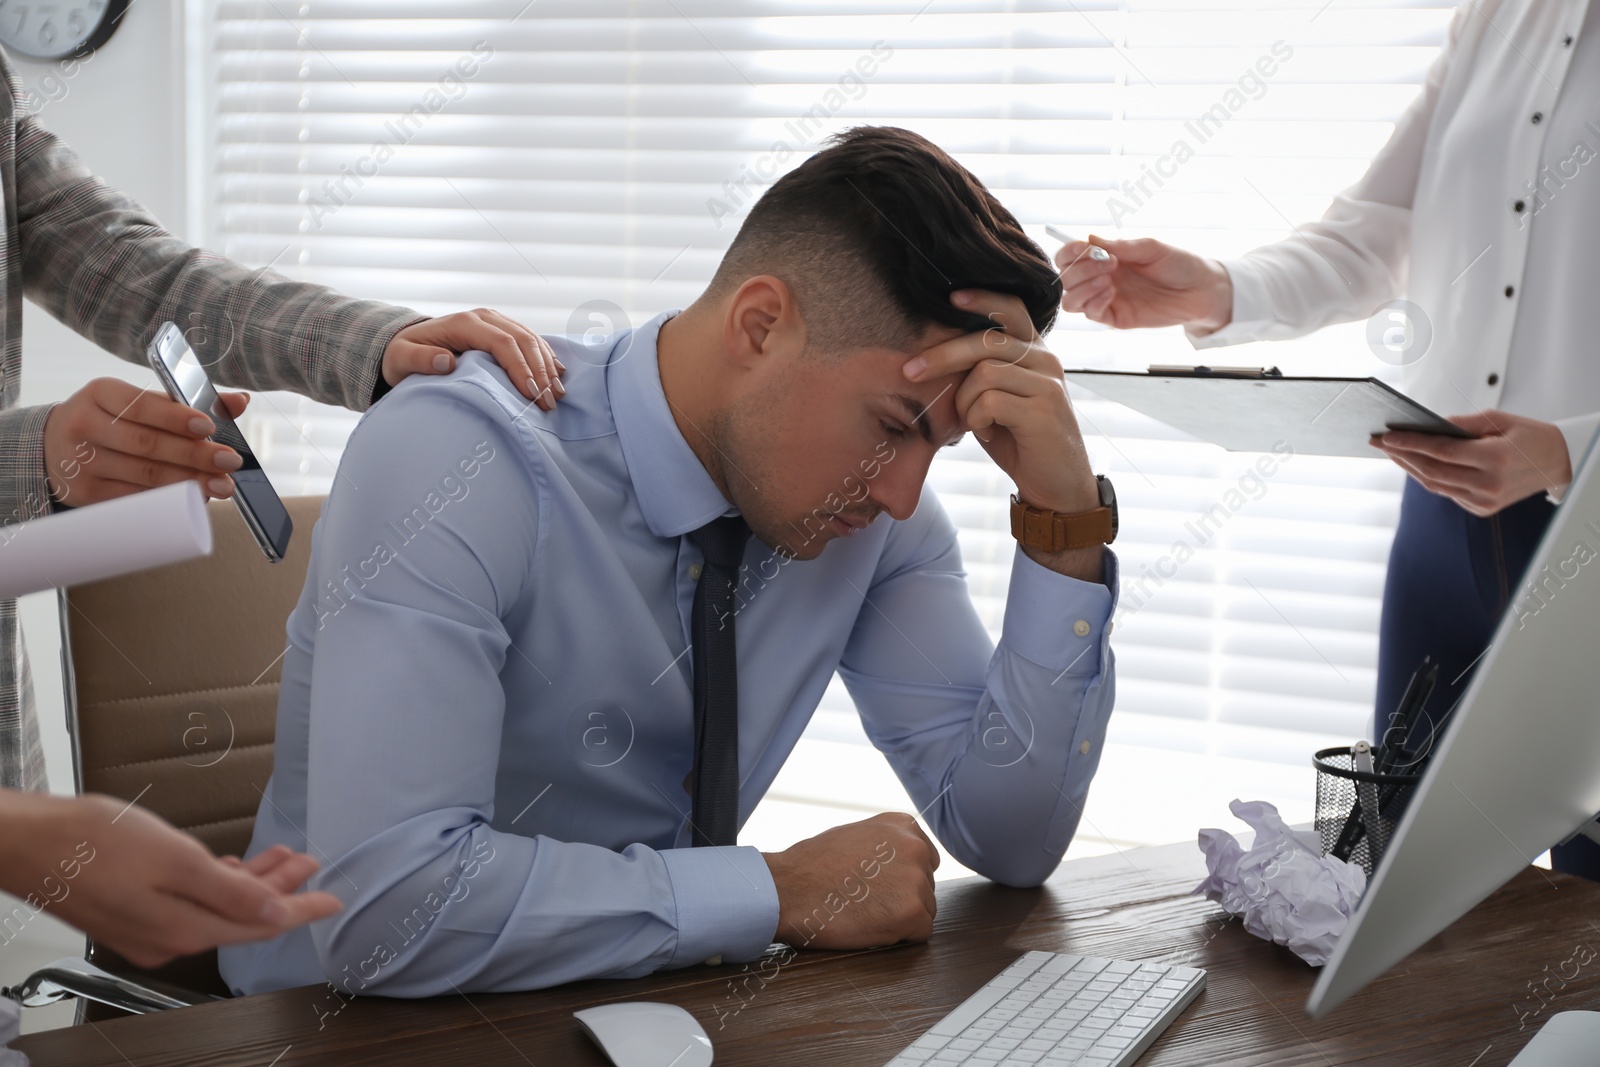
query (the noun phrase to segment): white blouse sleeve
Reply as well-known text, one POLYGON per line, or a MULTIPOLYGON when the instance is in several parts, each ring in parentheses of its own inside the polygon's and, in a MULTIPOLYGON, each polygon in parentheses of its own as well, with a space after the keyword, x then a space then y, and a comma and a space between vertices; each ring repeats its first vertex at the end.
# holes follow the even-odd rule
POLYGON ((1279 340, 1302 336, 1329 324, 1363 318, 1404 289, 1408 264, 1411 212, 1429 127, 1470 6, 1464 3, 1453 18, 1444 47, 1429 70, 1422 89, 1362 178, 1337 196, 1321 220, 1298 227, 1295 235, 1223 263, 1232 280, 1234 293, 1232 322, 1217 331, 1186 330, 1196 349, 1260 340, 1279 340))

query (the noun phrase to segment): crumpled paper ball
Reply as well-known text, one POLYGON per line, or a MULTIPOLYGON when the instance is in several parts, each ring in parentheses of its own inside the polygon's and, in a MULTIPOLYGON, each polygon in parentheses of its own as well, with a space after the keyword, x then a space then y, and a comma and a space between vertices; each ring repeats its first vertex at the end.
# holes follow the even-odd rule
POLYGON ((1232 834, 1219 829, 1200 829, 1197 841, 1206 858, 1209 875, 1194 891, 1221 905, 1228 913, 1240 917, 1249 933, 1285 946, 1313 967, 1325 964, 1362 896, 1367 880, 1362 867, 1322 854, 1317 833, 1290 829, 1271 803, 1232 801, 1231 812, 1257 832, 1252 847, 1246 851, 1232 834))

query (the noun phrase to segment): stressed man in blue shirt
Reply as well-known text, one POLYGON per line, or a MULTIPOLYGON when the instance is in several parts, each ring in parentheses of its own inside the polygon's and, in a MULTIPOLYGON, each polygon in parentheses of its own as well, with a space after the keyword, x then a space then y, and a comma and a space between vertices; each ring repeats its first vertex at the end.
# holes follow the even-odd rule
POLYGON ((937 852, 909 814, 880 814, 767 855, 733 840, 794 747, 835 671, 844 679, 869 734, 942 844, 965 865, 1004 885, 1034 886, 1054 871, 1076 830, 1114 699, 1108 638, 1117 575, 1108 532, 1060 540, 1083 519, 1109 519, 1054 357, 1038 340, 1057 310, 1061 286, 1052 263, 973 175, 917 134, 867 127, 847 133, 776 183, 752 209, 706 292, 690 306, 595 344, 551 338, 567 368, 563 401, 551 412, 529 406, 490 358, 469 355, 449 377, 407 379, 353 431, 315 534, 305 590, 288 623, 273 775, 259 809, 251 854, 279 843, 323 861, 313 884, 344 901, 340 914, 274 941, 222 950, 223 976, 241 994, 330 980, 342 993, 405 996, 517 990, 760 955, 772 941, 843 950, 930 936, 937 852), (953 523, 924 481, 936 452, 970 432, 1014 483, 1031 532, 1016 553, 1000 645, 994 648, 968 597, 953 523))

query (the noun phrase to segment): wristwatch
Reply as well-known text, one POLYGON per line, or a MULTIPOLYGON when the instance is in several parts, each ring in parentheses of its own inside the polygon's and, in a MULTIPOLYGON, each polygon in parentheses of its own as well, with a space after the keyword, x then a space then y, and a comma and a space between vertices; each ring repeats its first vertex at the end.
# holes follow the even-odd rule
POLYGON ((1117 536, 1119 525, 1118 505, 1113 485, 1106 476, 1096 476, 1101 507, 1089 511, 1073 514, 1064 514, 1031 506, 1014 494, 1011 498, 1011 525, 1013 536, 1024 546, 1051 553, 1112 543, 1117 536))

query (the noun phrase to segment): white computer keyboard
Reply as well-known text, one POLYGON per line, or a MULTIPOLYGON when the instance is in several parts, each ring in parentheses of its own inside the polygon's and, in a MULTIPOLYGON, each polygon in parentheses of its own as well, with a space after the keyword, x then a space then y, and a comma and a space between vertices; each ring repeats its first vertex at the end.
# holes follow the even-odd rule
POLYGON ((1035 951, 1022 956, 890 1062, 888 1067, 916 1064, 1079 1065, 1122 1067, 1132 1064, 1204 987, 1205 971, 1193 968, 1035 951))

